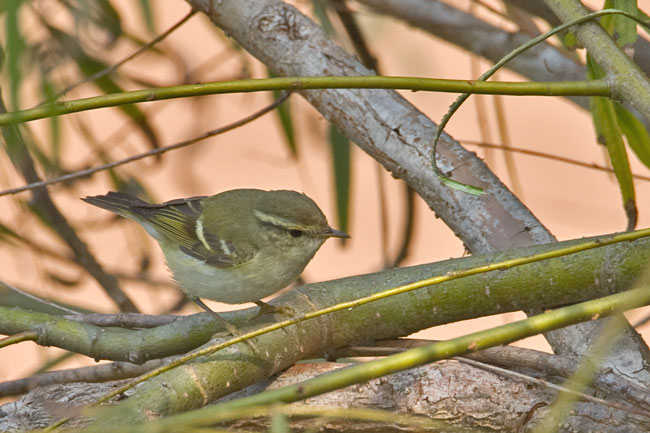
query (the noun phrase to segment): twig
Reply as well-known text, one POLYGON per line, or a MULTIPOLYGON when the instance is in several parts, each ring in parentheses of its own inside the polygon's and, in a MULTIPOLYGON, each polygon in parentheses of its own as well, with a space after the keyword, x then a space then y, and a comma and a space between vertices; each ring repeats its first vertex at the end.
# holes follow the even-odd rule
POLYGON ((65 319, 71 320, 91 325, 103 327, 138 328, 152 328, 169 324, 184 319, 186 316, 168 315, 154 315, 127 313, 111 314, 91 313, 89 314, 76 314, 68 316, 64 316, 65 319))
POLYGON ((36 341, 39 337, 39 333, 36 331, 27 331, 16 334, 0 339, 0 348, 2 348, 15 344, 25 341, 36 341))
POLYGON ((135 377, 160 366, 174 357, 151 360, 141 365, 137 365, 125 362, 115 362, 86 367, 54 371, 36 375, 26 378, 8 381, 0 383, 0 397, 12 396, 26 393, 30 390, 40 386, 76 382, 84 382, 93 383, 117 380, 135 377))
MULTIPOLYGON (((519 148, 496 144, 479 142, 468 140, 461 140, 462 143, 466 145, 472 145, 487 148, 491 148, 533 156, 550 159, 587 168, 613 173, 613 169, 593 163, 586 163, 582 161, 565 157, 560 155, 555 155, 543 152, 532 150, 519 148)), ((633 173, 633 178, 650 182, 650 177, 633 173)))

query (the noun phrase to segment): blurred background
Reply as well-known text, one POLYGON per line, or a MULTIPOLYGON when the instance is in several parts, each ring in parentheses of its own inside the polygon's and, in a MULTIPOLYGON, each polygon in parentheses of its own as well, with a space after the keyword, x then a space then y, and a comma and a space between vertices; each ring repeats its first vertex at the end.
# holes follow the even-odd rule
MULTIPOLYGON (((378 271, 388 266, 406 266, 464 256, 464 246, 422 200, 415 196, 411 213, 403 182, 394 179, 370 157, 333 131, 328 122, 297 94, 284 106, 285 124, 277 110, 235 130, 199 142, 185 148, 49 187, 51 198, 107 272, 117 275, 121 286, 142 313, 197 313, 194 304, 184 304, 168 273, 158 247, 138 225, 81 202, 78 198, 120 188, 159 201, 195 195, 210 195, 233 188, 292 189, 306 193, 320 205, 332 225, 352 234, 349 241, 329 240, 306 269, 303 278, 306 283, 378 271), (405 241, 406 225, 412 225, 412 234, 405 241)), ((619 187, 612 173, 559 160, 565 158, 609 168, 606 149, 597 142, 590 114, 565 98, 472 96, 453 118, 446 131, 482 158, 559 240, 623 231, 627 224, 619 187), (543 157, 481 147, 480 143, 501 144, 550 154, 543 157)), ((180 0, 162 2, 117 0, 95 2, 40 0, 4 2, 0 38, 6 55, 0 83, 7 110, 30 108, 54 96, 61 90, 130 55, 191 12, 188 4, 180 0), (5 60, 19 51, 21 55, 15 72, 5 60), (24 46, 12 39, 16 26, 24 46)), ((264 92, 187 98, 140 104, 129 111, 113 107, 29 122, 20 128, 42 179, 51 178, 192 138, 245 117, 271 103, 275 95, 264 92)), ((0 196, 0 279, 27 292, 57 302, 99 312, 119 311, 96 281, 77 265, 54 227, 48 226, 31 205, 31 192, 0 196)), ((59 99, 75 99, 118 91, 189 83, 267 77, 267 69, 209 22, 205 16, 197 13, 161 42, 102 79, 77 86, 59 99)), ((476 79, 490 63, 450 43, 359 3, 347 2, 383 75, 462 79, 476 79)), ((95 363, 80 355, 62 358, 64 351, 26 342, 0 350, 0 380, 27 377, 54 360, 56 369, 95 363)), ((518 31, 502 1, 448 0, 448 4, 508 31, 518 31)), ((290 1, 325 27, 334 39, 352 53, 354 49, 329 1, 290 1)), ((418 334, 441 340, 521 318, 524 313, 512 313, 437 327, 418 334)), ((400 92, 436 123, 458 95, 425 92, 400 92)), ((639 229, 650 226, 650 178, 635 178, 639 229)), ((0 190, 21 186, 26 182, 4 151, 0 153, 0 190)), ((650 177, 648 169, 628 151, 633 174, 650 177)), ((517 344, 548 351, 543 338, 536 337, 517 344)), ((527 79, 505 69, 494 79, 517 82, 527 79)), ((530 18, 531 23, 543 30, 549 27, 542 19, 530 18)), ((639 310, 628 313, 633 323, 647 313, 639 310)), ((209 302, 214 310, 240 308, 209 302)), ((650 11, 650 1, 640 1, 639 8, 650 11)), ((584 62, 583 51, 567 53, 584 62)), ((601 8, 603 2, 589 1, 590 7, 601 8)))

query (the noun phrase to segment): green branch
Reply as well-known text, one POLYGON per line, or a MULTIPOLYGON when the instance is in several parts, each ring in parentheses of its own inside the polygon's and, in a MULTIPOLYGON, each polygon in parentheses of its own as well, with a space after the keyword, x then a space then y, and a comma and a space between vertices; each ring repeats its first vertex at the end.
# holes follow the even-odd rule
POLYGON ((232 93, 283 90, 335 89, 350 88, 377 89, 397 89, 419 91, 516 95, 557 96, 610 96, 608 85, 604 80, 567 82, 481 82, 470 80, 452 80, 410 77, 358 76, 343 76, 339 77, 285 77, 214 82, 198 84, 190 84, 117 93, 49 104, 30 109, 0 114, 0 126, 14 123, 18 123, 94 109, 119 106, 136 103, 164 100, 183 97, 232 93))

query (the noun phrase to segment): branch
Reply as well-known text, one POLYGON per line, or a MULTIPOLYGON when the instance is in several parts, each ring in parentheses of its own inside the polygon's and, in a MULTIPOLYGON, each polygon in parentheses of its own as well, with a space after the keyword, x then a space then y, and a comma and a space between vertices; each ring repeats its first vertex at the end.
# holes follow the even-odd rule
POLYGON ((0 397, 24 394, 33 389, 55 384, 61 384, 77 382, 94 383, 113 381, 135 377, 162 365, 168 360, 165 359, 152 360, 140 365, 123 362, 116 362, 72 369, 60 370, 33 375, 31 377, 0 383, 0 397))
POLYGON ((195 84, 186 84, 129 91, 65 101, 39 106, 34 108, 0 114, 0 126, 21 123, 51 117, 109 107, 117 107, 131 104, 166 100, 184 97, 277 90, 334 89, 356 88, 361 89, 395 89, 460 93, 544 96, 578 95, 585 96, 612 96, 607 82, 602 80, 578 81, 552 83, 546 82, 517 82, 477 81, 390 76, 305 76, 300 76, 211 82, 195 84))
MULTIPOLYGON (((373 330, 372 338, 381 339, 406 335, 432 326, 491 314, 579 302, 628 288, 646 264, 646 257, 650 256, 650 239, 643 238, 632 241, 622 242, 567 256, 445 282, 445 291, 433 286, 391 297, 390 302, 380 301, 359 307, 348 320, 355 323, 345 323, 342 318, 330 323, 332 315, 315 320, 336 335, 341 334, 342 341, 328 341, 322 330, 310 338, 320 341, 315 354, 352 344, 355 340, 368 340, 368 328, 373 330), (370 317, 361 321, 357 314, 367 308, 370 317), (529 287, 523 294, 521 287, 529 287), (418 299, 426 296, 426 303, 418 299), (438 313, 430 315, 431 308, 438 313), (616 281, 615 288, 609 281, 616 281)), ((11 335, 27 331, 39 331, 39 344, 55 346, 94 358, 141 363, 148 360, 186 352, 204 343, 222 328, 205 313, 185 317, 175 322, 149 329, 130 330, 118 328, 103 328, 57 316, 16 308, 0 307, 0 333, 11 335)), ((278 303, 290 306, 297 312, 324 308, 338 303, 351 301, 402 285, 427 278, 507 260, 555 251, 560 247, 583 245, 587 240, 576 240, 510 250, 506 252, 473 256, 303 286, 277 298, 278 303)), ((223 313, 225 318, 244 330, 258 327, 268 316, 250 322, 256 308, 223 313)), ((592 238, 597 245, 608 240, 610 236, 592 238)))
MULTIPOLYGON (((576 368, 580 361, 578 357, 567 355, 556 355, 535 350, 511 346, 499 346, 464 355, 457 359, 468 359, 491 365, 501 366, 516 371, 536 371, 535 376, 542 375, 547 378, 556 377, 568 378, 576 368)), ((609 395, 617 396, 619 400, 625 401, 646 411, 650 408, 650 391, 620 376, 614 382, 612 376, 601 370, 593 379, 592 387, 609 395)), ((421 347, 431 343, 432 341, 407 338, 394 340, 382 340, 376 341, 371 344, 350 346, 334 351, 331 355, 332 359, 356 357, 369 357, 386 356, 416 347, 421 347)))
MULTIPOLYGON (((545 20, 553 27, 559 25, 561 22, 550 8, 545 4, 543 0, 506 0, 507 3, 511 4, 545 20)), ((650 42, 641 33, 634 44, 634 50, 633 61, 648 75, 650 75, 650 42)))
MULTIPOLYGON (((226 125, 203 133, 196 137, 165 146, 156 148, 139 154, 86 169, 76 171, 55 178, 42 181, 35 181, 23 186, 0 191, 0 196, 18 193, 23 191, 32 190, 56 183, 67 181, 91 175, 100 171, 107 170, 142 159, 153 156, 157 156, 169 151, 176 150, 188 146, 200 141, 229 131, 240 127, 255 120, 276 108, 289 98, 292 92, 285 92, 270 104, 244 117, 226 125)), ((97 97, 102 100, 105 97, 97 97)))

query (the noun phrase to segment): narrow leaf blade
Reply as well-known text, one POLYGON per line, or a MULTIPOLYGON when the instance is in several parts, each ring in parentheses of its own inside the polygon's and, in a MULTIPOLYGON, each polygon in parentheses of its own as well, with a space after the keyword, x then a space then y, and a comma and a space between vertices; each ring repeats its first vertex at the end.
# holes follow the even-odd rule
MULTIPOLYGON (((277 113, 286 143, 289 148, 291 154, 294 158, 298 156, 298 152, 295 134, 295 129, 290 107, 290 99, 287 99, 286 101, 278 106, 275 111, 277 113)), ((283 91, 274 90, 273 95, 274 99, 279 99, 282 95, 283 91)), ((277 76, 270 71, 268 71, 268 76, 272 78, 277 76)))
POLYGON ((626 137, 628 145, 638 158, 646 167, 650 168, 650 135, 641 121, 622 105, 618 102, 614 102, 614 107, 617 119, 622 132, 626 137))
POLYGON ((150 1, 148 0, 139 0, 140 7, 144 22, 148 32, 153 34, 155 31, 155 27, 154 16, 150 1))
MULTIPOLYGON (((592 97, 589 102, 598 141, 606 145, 607 151, 618 182, 622 197, 624 210, 628 220, 627 230, 632 230, 636 225, 638 213, 635 198, 635 192, 633 179, 626 151, 621 129, 618 122, 613 102, 609 99, 602 97, 592 97)), ((602 74, 592 59, 588 56, 588 75, 595 76, 602 74)))
POLYGON ((6 0, 6 10, 5 25, 7 66, 8 70, 10 94, 9 103, 9 107, 14 110, 19 109, 20 105, 19 96, 20 98, 20 87, 22 79, 22 75, 20 66, 22 57, 23 57, 26 45, 19 28, 19 13, 23 0, 6 0))
POLYGON ((351 149, 350 142, 334 125, 330 124, 329 131, 329 141, 332 154, 334 173, 337 211, 337 225, 340 230, 344 231, 348 231, 350 194, 351 176, 351 149))

